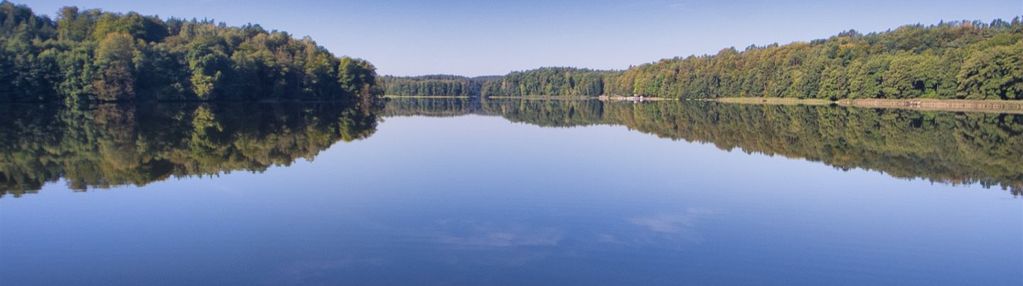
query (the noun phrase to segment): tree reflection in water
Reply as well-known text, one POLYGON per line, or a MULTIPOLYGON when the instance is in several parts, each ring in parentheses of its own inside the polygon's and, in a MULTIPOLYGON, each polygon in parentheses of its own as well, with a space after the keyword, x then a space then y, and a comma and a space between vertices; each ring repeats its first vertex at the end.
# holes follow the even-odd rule
POLYGON ((354 104, 328 103, 276 103, 272 104, 233 103, 229 104, 208 104, 98 105, 85 109, 66 109, 48 105, 8 105, 0 115, 0 195, 11 194, 15 196, 40 189, 44 183, 65 178, 71 189, 104 188, 121 185, 143 185, 173 177, 215 175, 237 170, 260 172, 271 166, 287 165, 299 158, 311 158, 337 141, 350 141, 368 137, 376 130, 377 118, 373 112, 354 104))
POLYGON ((390 99, 383 108, 363 108, 360 104, 318 103, 97 105, 87 109, 68 109, 45 105, 6 105, 0 116, 0 195, 18 195, 40 189, 44 183, 65 179, 71 189, 105 188, 122 185, 143 185, 173 177, 215 175, 239 170, 259 173, 272 166, 288 165, 300 158, 311 158, 339 141, 352 141, 372 136, 380 116, 457 116, 477 113, 545 127, 563 127, 597 125, 623 125, 630 129, 668 139, 710 143, 720 148, 820 162, 844 170, 859 169, 876 170, 897 178, 918 178, 947 184, 978 184, 1010 190, 1015 195, 1023 194, 1023 115, 870 109, 829 106, 740 105, 708 102, 666 102, 638 103, 577 100, 390 99))
POLYGON ((633 130, 673 140, 710 143, 724 150, 739 149, 747 153, 758 153, 819 162, 844 170, 859 168, 880 171, 897 178, 919 178, 941 183, 956 184, 978 183, 986 187, 999 187, 1009 190, 1015 195, 1023 195, 1023 114, 974 113, 855 108, 831 106, 761 105, 726 104, 711 102, 686 102, 668 101, 643 103, 605 102, 594 100, 487 100, 439 99, 425 100, 404 99, 388 101, 383 116, 419 115, 432 116, 451 116, 470 114, 501 116, 511 121, 550 127, 584 126, 597 124, 625 126, 633 130))

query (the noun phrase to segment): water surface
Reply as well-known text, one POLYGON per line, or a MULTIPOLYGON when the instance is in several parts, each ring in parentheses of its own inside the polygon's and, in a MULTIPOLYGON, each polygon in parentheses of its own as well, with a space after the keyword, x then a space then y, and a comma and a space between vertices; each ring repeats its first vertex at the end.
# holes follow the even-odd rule
POLYGON ((668 102, 634 104, 588 101, 451 100, 392 100, 381 110, 323 104, 104 106, 89 110, 59 110, 34 106, 6 110, 0 117, 0 187, 0 280, 9 285, 349 284, 354 285, 677 285, 681 284, 1016 285, 1023 283, 1023 204, 1018 196, 1023 180, 1023 116, 817 107, 734 105, 668 102))

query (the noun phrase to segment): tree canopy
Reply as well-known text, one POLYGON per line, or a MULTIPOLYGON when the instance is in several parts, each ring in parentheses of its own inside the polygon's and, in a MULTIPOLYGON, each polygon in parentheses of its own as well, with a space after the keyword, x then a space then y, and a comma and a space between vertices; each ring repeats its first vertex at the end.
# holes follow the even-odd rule
POLYGON ((749 46, 742 51, 729 47, 713 55, 679 57, 631 67, 623 71, 606 71, 559 67, 551 67, 510 73, 504 76, 475 80, 458 76, 424 77, 392 85, 395 94, 435 94, 480 96, 647 96, 681 98, 752 97, 811 98, 828 99, 879 98, 1002 99, 1006 100, 1023 99, 1023 24, 1018 17, 1009 22, 997 20, 988 23, 976 21, 947 22, 929 26, 909 25, 892 30, 864 35, 855 31, 846 31, 830 38, 784 45, 749 46), (480 85, 477 93, 473 82, 480 85))
POLYGON ((473 78, 451 75, 425 75, 427 76, 407 77, 403 77, 385 76, 381 78, 381 87, 384 91, 384 95, 399 96, 444 96, 475 97, 479 96, 482 83, 486 78, 473 78))
POLYGON ((36 15, 28 7, 4 1, 0 4, 0 101, 17 102, 61 101, 71 104, 118 101, 202 101, 225 100, 333 99, 377 95, 375 67, 366 61, 347 57, 337 57, 307 37, 298 39, 285 32, 268 31, 257 25, 233 27, 207 20, 163 19, 131 13, 115 13, 66 7, 60 10, 56 19, 36 15))
POLYGON ((608 93, 691 98, 735 97, 773 97, 834 99, 857 98, 931 98, 954 99, 1023 99, 1023 25, 1018 17, 1009 22, 995 20, 990 23, 974 22, 951 22, 928 26, 911 25, 884 32, 863 35, 855 31, 848 31, 826 39, 782 45, 751 46, 742 51, 730 47, 712 55, 669 59, 628 69, 609 84, 608 93))
POLYGON ((604 94, 605 82, 614 76, 617 72, 561 67, 548 67, 533 70, 514 72, 508 74, 498 80, 491 80, 484 83, 481 96, 598 96, 604 94))

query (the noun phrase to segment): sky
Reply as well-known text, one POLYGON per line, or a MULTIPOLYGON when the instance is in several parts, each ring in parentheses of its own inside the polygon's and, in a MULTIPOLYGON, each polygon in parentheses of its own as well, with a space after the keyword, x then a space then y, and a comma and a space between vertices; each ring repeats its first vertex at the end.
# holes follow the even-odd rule
POLYGON ((309 36, 334 53, 367 59, 376 66, 380 74, 408 76, 429 74, 494 75, 540 67, 567 66, 600 69, 620 69, 665 58, 713 53, 725 48, 820 39, 851 29, 863 32, 882 31, 908 24, 934 24, 940 21, 1009 19, 1023 14, 1023 0, 911 0, 907 1, 881 0, 803 1, 781 0, 698 1, 694 0, 556 0, 480 1, 460 0, 428 1, 400 0, 341 1, 293 0, 289 1, 195 0, 156 1, 118 0, 57 0, 15 1, 19 4, 26 4, 38 13, 54 16, 61 6, 75 6, 117 12, 131 11, 164 17, 211 19, 231 25, 258 24, 268 29, 286 31, 299 37, 309 36))

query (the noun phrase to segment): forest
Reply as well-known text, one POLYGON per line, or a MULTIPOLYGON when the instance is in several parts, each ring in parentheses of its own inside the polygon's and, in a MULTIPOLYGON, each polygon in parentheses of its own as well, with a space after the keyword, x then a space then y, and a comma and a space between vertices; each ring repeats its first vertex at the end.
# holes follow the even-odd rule
POLYGON ((976 22, 948 22, 929 26, 911 25, 880 33, 861 34, 855 31, 847 31, 826 39, 782 45, 751 46, 741 51, 729 47, 713 55, 669 59, 628 69, 610 83, 607 93, 691 98, 752 97, 818 98, 824 99, 873 98, 1023 99, 1023 24, 1018 16, 1010 22, 995 20, 990 23, 976 22))
POLYGON ((0 4, 0 102, 63 102, 71 106, 99 102, 182 101, 237 101, 301 99, 328 100, 344 98, 368 98, 378 94, 375 67, 365 60, 336 56, 307 37, 298 40, 286 32, 266 30, 258 25, 232 27, 209 20, 163 19, 131 13, 115 13, 66 7, 59 10, 55 19, 37 15, 28 7, 4 1, 0 4))
POLYGON ((424 76, 408 77, 381 76, 379 84, 384 91, 384 95, 393 96, 421 97, 428 96, 467 97, 479 97, 482 82, 489 79, 486 77, 473 78, 451 75, 428 75, 424 76))
POLYGON ((381 77, 381 83, 386 95, 394 96, 459 97, 489 97, 493 96, 502 97, 543 96, 598 96, 603 94, 605 82, 614 77, 619 72, 561 67, 546 67, 532 70, 513 72, 503 76, 491 76, 469 77, 450 75, 431 75, 411 77, 403 77, 385 76, 381 77))
POLYGON ((585 69, 557 67, 548 67, 525 71, 509 73, 498 80, 492 80, 484 82, 481 95, 485 97, 496 96, 597 96, 604 94, 605 84, 616 75, 616 72, 585 69))
POLYGON ((838 99, 872 98, 891 99, 915 98, 1023 100, 1023 24, 1018 16, 1010 21, 959 21, 925 25, 907 25, 892 30, 863 34, 852 30, 824 39, 786 44, 752 45, 744 49, 725 48, 715 54, 672 58, 613 71, 563 67, 548 67, 514 72, 501 76, 466 77, 450 75, 433 75, 414 77, 377 76, 375 67, 365 60, 336 56, 307 37, 298 39, 285 32, 269 31, 255 24, 233 27, 207 20, 164 19, 132 13, 115 13, 66 7, 59 10, 55 19, 35 14, 30 8, 4 1, 0 5, 0 102, 63 102, 69 105, 98 102, 133 101, 173 101, 330 100, 347 97, 371 98, 380 95, 405 96, 510 97, 560 96, 581 97, 608 95, 683 98, 756 97, 838 99))
MULTIPOLYGON (((478 81, 481 86, 479 93, 467 92, 472 96, 643 96, 681 98, 755 97, 838 99, 871 98, 891 99, 914 98, 959 99, 1023 99, 1023 24, 1018 16, 1010 22, 995 20, 989 23, 975 21, 945 22, 934 25, 908 25, 889 31, 865 34, 850 30, 829 38, 783 45, 750 46, 742 50, 727 48, 713 55, 679 57, 631 67, 623 71, 606 71, 571 68, 544 68, 522 71, 478 81)), ((416 86, 432 86, 430 77, 415 82, 416 86)), ((445 89, 436 88, 422 95, 440 95, 445 89)), ((471 79, 461 78, 462 85, 471 86, 471 79)), ((466 95, 463 87, 457 95, 466 95)))

